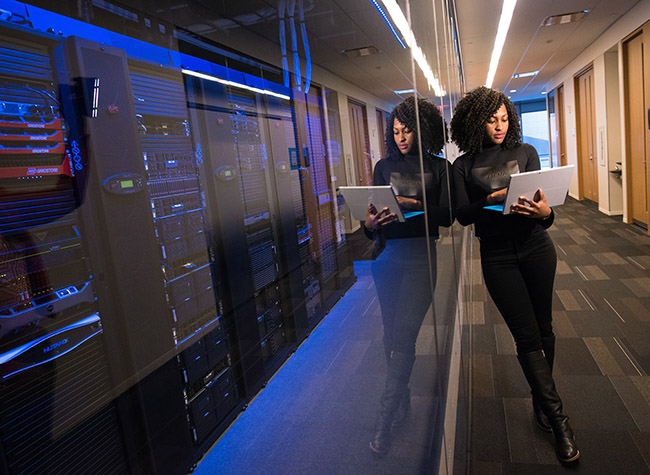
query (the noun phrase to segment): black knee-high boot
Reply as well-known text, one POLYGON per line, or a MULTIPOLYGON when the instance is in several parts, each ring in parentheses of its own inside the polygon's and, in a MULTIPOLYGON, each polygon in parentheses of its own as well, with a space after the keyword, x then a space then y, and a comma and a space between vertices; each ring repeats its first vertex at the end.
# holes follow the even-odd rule
POLYGON ((377 429, 374 438, 370 443, 370 447, 373 452, 379 455, 386 455, 390 447, 390 433, 393 421, 398 408, 408 390, 408 384, 416 355, 392 352, 389 359, 385 387, 380 400, 380 409, 378 413, 377 429))
POLYGON ((556 390, 550 368, 542 350, 518 355, 519 361, 530 387, 542 410, 549 420, 555 440, 555 449, 558 459, 562 462, 572 462, 578 459, 580 454, 576 444, 573 432, 568 421, 568 417, 562 413, 562 402, 556 390))
MULTIPOLYGON (((534 394, 532 399, 534 411, 537 424, 540 429, 546 432, 552 432, 552 428, 547 418, 536 399, 534 394)), ((550 337, 542 338, 542 346, 546 360, 552 372, 553 370, 555 351, 555 335, 550 337)))
MULTIPOLYGON (((410 411, 411 405, 411 399, 410 388, 407 386, 406 390, 398 407, 393 418, 392 426, 395 427, 402 425, 406 420, 410 411)), ((388 350, 385 350, 387 365, 391 363, 390 362, 392 352, 388 350)))

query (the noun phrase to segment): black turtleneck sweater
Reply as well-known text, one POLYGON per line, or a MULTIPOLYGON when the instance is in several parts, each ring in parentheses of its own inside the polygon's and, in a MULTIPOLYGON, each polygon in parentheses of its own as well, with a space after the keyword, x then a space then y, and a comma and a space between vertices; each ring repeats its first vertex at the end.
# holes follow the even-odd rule
MULTIPOLYGON (((446 159, 433 155, 425 156, 423 161, 424 177, 426 189, 427 208, 429 223, 429 237, 439 238, 438 226, 450 226, 452 221, 449 199, 446 159)), ((382 185, 391 185, 397 195, 422 200, 422 182, 419 155, 406 154, 395 157, 384 158, 375 165, 373 176, 373 184, 377 186, 382 185)), ((407 219, 404 223, 394 222, 382 228, 383 237, 389 239, 419 237, 425 236, 425 221, 424 214, 420 214, 407 219)))
POLYGON ((484 209, 487 196, 491 193, 508 186, 510 174, 541 169, 539 158, 535 148, 527 144, 522 144, 508 151, 497 144, 492 145, 473 155, 467 154, 461 156, 453 163, 453 185, 455 201, 455 216, 462 225, 475 224, 476 236, 483 238, 513 238, 529 234, 538 227, 545 229, 553 225, 554 213, 547 219, 533 219, 515 214, 504 215, 497 211, 484 209))

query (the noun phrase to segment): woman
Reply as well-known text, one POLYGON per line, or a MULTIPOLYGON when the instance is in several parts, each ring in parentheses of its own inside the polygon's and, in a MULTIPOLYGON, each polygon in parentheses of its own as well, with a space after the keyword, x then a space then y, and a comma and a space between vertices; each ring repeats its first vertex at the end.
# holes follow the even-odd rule
POLYGON ((381 254, 372 264, 372 271, 381 309, 384 334, 383 343, 388 366, 385 385, 381 398, 377 430, 370 444, 371 451, 384 456, 389 450, 391 428, 405 420, 410 407, 409 381, 415 358, 415 343, 424 318, 432 302, 431 296, 435 283, 436 250, 435 241, 438 237, 438 225, 449 226, 452 218, 449 205, 446 160, 435 155, 441 151, 445 141, 445 124, 438 110, 433 104, 421 99, 417 103, 417 116, 415 99, 411 97, 394 108, 389 119, 386 134, 388 157, 380 160, 374 168, 373 185, 392 185, 403 213, 414 212, 404 223, 397 222, 396 216, 387 209, 377 210, 370 204, 364 227, 367 235, 375 240, 381 254), (434 281, 431 282, 428 263, 430 255, 434 281), (421 135, 417 136, 418 124, 418 116, 421 135))
POLYGON ((451 124, 452 139, 465 154, 454 161, 453 176, 456 216, 461 225, 475 224, 475 232, 480 241, 481 264, 486 287, 514 337, 518 359, 532 391, 536 420, 541 429, 554 434, 556 455, 561 462, 573 462, 579 458, 579 452, 552 377, 552 370, 555 348, 555 338, 552 327, 552 306, 553 286, 557 259, 554 246, 546 231, 553 223, 554 215, 541 189, 532 197, 520 197, 518 203, 512 205, 509 216, 484 207, 502 203, 505 197, 510 174, 541 169, 539 159, 534 147, 522 144, 518 116, 512 103, 503 93, 484 87, 479 87, 471 92, 458 103, 451 124))

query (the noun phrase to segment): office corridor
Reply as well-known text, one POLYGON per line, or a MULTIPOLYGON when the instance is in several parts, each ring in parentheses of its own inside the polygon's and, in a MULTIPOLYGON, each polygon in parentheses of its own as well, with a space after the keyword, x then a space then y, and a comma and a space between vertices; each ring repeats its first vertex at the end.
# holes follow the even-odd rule
POLYGON ((475 475, 497 475, 556 474, 572 472, 594 475, 630 474, 638 475, 650 473, 650 315, 650 237, 637 227, 623 224, 620 217, 609 217, 599 212, 594 204, 568 199, 564 206, 557 209, 555 223, 549 231, 555 243, 558 256, 554 303, 554 325, 557 341, 554 373, 557 386, 572 424, 581 453, 580 463, 563 468, 555 458, 551 435, 537 430, 526 383, 517 361, 512 338, 482 284, 479 260, 475 261, 473 281, 474 318, 473 333, 473 395, 472 402, 471 473, 475 475))
MULTIPOLYGON (((593 475, 650 474, 650 262, 650 239, 642 230, 622 223, 620 217, 606 217, 592 204, 570 199, 556 211, 555 225, 550 230, 558 252, 554 315, 557 349, 555 370, 556 382, 575 431, 582 455, 579 463, 564 467, 555 458, 551 436, 538 430, 533 420, 531 399, 516 358, 512 338, 483 287, 478 259, 474 261, 473 289, 472 366, 473 388, 469 469, 472 475, 551 475, 573 472, 593 475)), ((381 330, 376 299, 367 271, 369 260, 354 262, 359 281, 261 392, 196 469, 198 474, 377 474, 406 475, 435 472, 426 455, 430 431, 429 422, 437 401, 426 392, 433 386, 426 359, 432 357, 428 348, 422 346, 423 335, 430 331, 430 321, 425 321, 419 343, 418 361, 411 383, 414 394, 414 410, 409 420, 410 428, 397 433, 392 452, 382 460, 370 455, 368 447, 384 365, 380 353, 381 330)), ((454 473, 463 473, 458 465, 454 473)))

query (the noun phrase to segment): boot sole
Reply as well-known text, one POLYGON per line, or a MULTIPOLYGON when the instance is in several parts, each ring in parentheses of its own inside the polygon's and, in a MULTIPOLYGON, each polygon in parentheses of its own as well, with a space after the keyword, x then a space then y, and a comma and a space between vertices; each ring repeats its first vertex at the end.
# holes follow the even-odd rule
POLYGON ((380 456, 382 457, 388 454, 388 450, 384 451, 380 451, 375 448, 372 442, 369 443, 370 449, 376 456, 380 456))
POLYGON ((569 459, 562 459, 558 457, 558 460, 563 463, 569 463, 574 462, 578 460, 580 456, 580 451, 578 450, 576 454, 576 455, 569 459))

